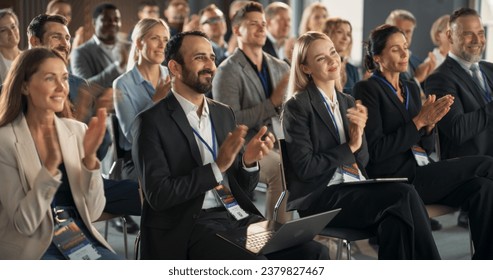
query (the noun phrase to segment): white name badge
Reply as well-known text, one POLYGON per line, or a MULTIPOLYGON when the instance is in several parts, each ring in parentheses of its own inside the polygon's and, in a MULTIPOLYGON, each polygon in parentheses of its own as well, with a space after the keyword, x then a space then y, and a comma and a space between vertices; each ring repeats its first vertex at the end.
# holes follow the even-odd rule
POLYGON ((243 210, 234 197, 231 193, 229 189, 224 186, 225 185, 220 184, 214 188, 214 190, 220 198, 222 203, 227 210, 236 218, 234 219, 240 220, 249 216, 249 214, 243 210))
POLYGON ((412 152, 419 167, 420 166, 424 166, 430 163, 428 156, 425 150, 421 147, 417 145, 415 145, 411 147, 412 151, 412 152))
POLYGON ((93 245, 86 237, 84 234, 73 220, 74 219, 69 219, 59 224, 55 225, 55 229, 53 238, 53 242, 60 251, 65 257, 66 259, 75 260, 92 260, 99 259, 101 256, 96 250, 93 245))

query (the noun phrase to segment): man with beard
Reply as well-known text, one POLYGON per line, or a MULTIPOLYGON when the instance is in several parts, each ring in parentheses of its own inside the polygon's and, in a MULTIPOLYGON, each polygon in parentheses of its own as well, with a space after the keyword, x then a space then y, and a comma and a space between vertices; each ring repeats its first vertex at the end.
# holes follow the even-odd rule
MULTIPOLYGON (((441 159, 447 159, 464 156, 481 155, 493 156, 493 146, 491 142, 493 138, 493 104, 492 100, 493 84, 493 64, 485 61, 480 61, 486 45, 485 32, 480 16, 475 10, 468 8, 462 8, 454 11, 449 20, 450 29, 446 32, 451 46, 451 50, 443 63, 425 80, 425 94, 436 94, 438 98, 447 94, 451 94, 456 98, 449 112, 438 124, 439 138, 440 136, 441 159)), ((467 213, 461 211, 458 220, 460 226, 467 227, 468 223, 467 213)))
POLYGON ((92 15, 95 34, 90 40, 73 50, 71 62, 72 73, 87 80, 98 84, 104 88, 111 88, 114 79, 125 72, 128 56, 129 42, 124 42, 118 41, 117 36, 121 26, 121 16, 117 7, 109 3, 103 3, 96 7, 92 15))
MULTIPOLYGON (((278 138, 282 138, 282 133, 279 116, 284 98, 288 79, 289 67, 285 62, 270 55, 262 50, 266 40, 266 21, 261 3, 249 2, 239 9, 233 18, 232 23, 233 31, 238 40, 238 47, 233 54, 223 61, 217 70, 217 75, 213 82, 212 94, 214 99, 231 106, 237 117, 237 122, 250 128, 245 139, 250 140, 264 125, 278 138)), ((262 167, 260 171, 260 181, 267 185, 266 214, 267 218, 273 218, 274 207, 282 191, 281 176, 279 167, 280 157, 277 147, 273 152, 265 156, 260 163, 262 167)), ((291 213, 286 212, 286 207, 284 202, 280 209, 278 218, 283 223, 291 219, 291 213)))
MULTIPOLYGON (((45 47, 56 50, 64 57, 67 61, 71 50, 70 35, 67 26, 68 22, 65 17, 58 15, 53 15, 41 14, 32 19, 27 29, 28 40, 30 48, 35 47, 45 47)), ((106 202, 104 212, 119 215, 136 215, 140 216, 141 208, 140 197, 138 191, 138 183, 130 180, 123 180, 119 181, 106 179, 103 179, 106 202)), ((81 98, 80 94, 84 94, 84 88, 87 92, 87 81, 79 77, 69 73, 69 98, 77 110, 74 115, 81 121, 88 122, 93 114, 81 114, 81 108, 87 105, 92 108, 83 108, 89 111, 94 111, 102 105, 105 101, 98 102, 96 99, 95 104, 88 104, 82 105, 86 99, 92 99, 92 97, 81 98)), ((101 155, 106 154, 106 151, 111 143, 111 138, 107 130, 104 140, 97 153, 100 160, 102 160, 101 155)), ((126 216, 128 233, 136 233, 140 227, 128 216, 126 216)), ((118 231, 123 232, 123 227, 121 223, 113 222, 113 225, 118 231)))
POLYGON ((327 249, 314 241, 265 256, 254 256, 218 237, 216 233, 243 226, 262 220, 262 216, 245 194, 256 186, 258 179, 258 161, 270 152, 273 146, 274 136, 263 126, 242 150, 248 129, 244 126, 236 126, 234 115, 229 107, 205 97, 204 93, 210 91, 215 70, 215 56, 210 42, 204 33, 196 31, 175 34, 167 44, 165 52, 166 62, 172 77, 172 89, 166 98, 139 115, 137 129, 134 138, 133 156, 145 196, 141 226, 141 259, 260 259, 271 258, 286 259, 327 258, 327 249), (238 207, 231 207, 223 192, 233 195, 238 207))

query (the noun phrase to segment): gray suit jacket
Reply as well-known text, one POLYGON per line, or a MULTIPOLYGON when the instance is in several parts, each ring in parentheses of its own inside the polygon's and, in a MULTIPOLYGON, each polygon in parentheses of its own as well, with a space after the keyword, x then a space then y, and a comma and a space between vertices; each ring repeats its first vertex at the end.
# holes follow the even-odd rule
MULTIPOLYGON (((251 66, 242 51, 236 49, 234 53, 224 61, 218 68, 213 81, 212 93, 213 99, 229 105, 233 110, 237 118, 237 123, 247 125, 249 129, 246 139, 248 140, 256 134, 262 125, 266 125, 272 133, 273 132, 271 118, 279 115, 270 100, 266 98, 261 82, 257 74, 251 66)), ((289 71, 289 67, 285 62, 274 57, 264 52, 264 58, 267 62, 270 77, 273 90, 282 78, 289 71)))
POLYGON ((112 82, 121 74, 118 69, 118 68, 113 59, 106 54, 100 46, 99 47, 93 37, 91 39, 72 51, 71 56, 71 70, 74 75, 84 78, 90 82, 94 82, 106 88, 112 87, 112 82))

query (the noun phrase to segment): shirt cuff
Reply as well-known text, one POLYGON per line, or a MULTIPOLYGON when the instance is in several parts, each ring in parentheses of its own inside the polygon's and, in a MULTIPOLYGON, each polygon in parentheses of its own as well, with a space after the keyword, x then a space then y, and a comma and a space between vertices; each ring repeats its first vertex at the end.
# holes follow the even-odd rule
POLYGON ((259 166, 258 162, 259 161, 255 162, 255 166, 251 167, 246 167, 245 163, 244 162, 242 157, 242 161, 243 169, 248 172, 254 172, 259 171, 259 166))
POLYGON ((222 182, 223 181, 223 177, 221 172, 216 163, 217 162, 212 162, 211 165, 216 181, 218 184, 222 182))

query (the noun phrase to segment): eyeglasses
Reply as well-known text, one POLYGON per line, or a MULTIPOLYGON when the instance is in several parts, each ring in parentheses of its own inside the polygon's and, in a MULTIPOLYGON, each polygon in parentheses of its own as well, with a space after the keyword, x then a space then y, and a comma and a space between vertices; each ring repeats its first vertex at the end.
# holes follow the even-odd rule
POLYGON ((201 25, 210 24, 212 24, 222 22, 224 21, 224 18, 222 17, 214 17, 210 18, 202 22, 201 25))

